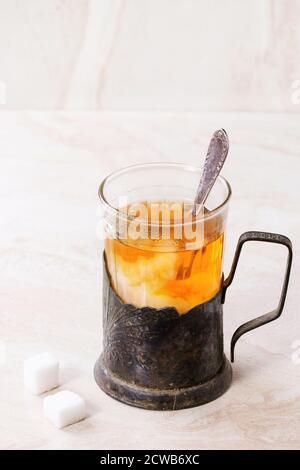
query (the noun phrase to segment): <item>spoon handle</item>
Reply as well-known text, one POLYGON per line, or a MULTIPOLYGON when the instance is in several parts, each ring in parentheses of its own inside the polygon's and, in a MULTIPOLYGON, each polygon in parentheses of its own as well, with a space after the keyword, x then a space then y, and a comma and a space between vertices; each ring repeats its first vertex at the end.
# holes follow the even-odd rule
POLYGON ((202 175, 198 186, 193 208, 193 215, 197 214, 199 209, 205 202, 221 170, 227 156, 229 148, 229 142, 226 130, 222 129, 214 132, 214 133, 210 142, 205 161, 202 175))

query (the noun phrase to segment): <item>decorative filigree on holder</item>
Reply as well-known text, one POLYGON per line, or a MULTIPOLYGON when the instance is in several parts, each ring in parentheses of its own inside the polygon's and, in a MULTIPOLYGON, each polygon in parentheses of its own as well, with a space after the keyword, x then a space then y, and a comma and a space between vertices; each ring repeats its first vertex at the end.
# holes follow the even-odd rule
POLYGON ((223 337, 221 293, 215 296, 212 300, 194 308, 184 315, 179 315, 175 308, 158 309, 145 307, 139 308, 123 303, 112 287, 104 260, 104 310, 103 314, 104 338, 104 346, 102 356, 97 362, 95 368, 96 381, 105 392, 117 399, 133 405, 151 409, 176 409, 198 405, 214 399, 226 391, 231 382, 231 367, 223 354, 223 337))

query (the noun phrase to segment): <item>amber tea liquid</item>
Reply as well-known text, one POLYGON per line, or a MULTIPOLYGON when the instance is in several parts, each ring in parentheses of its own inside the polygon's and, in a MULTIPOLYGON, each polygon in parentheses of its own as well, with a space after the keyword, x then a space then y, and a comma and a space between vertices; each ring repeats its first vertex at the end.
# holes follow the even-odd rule
POLYGON ((222 265, 224 241, 224 230, 222 217, 210 217, 207 210, 203 223, 203 237, 199 243, 193 243, 184 236, 178 240, 174 227, 183 222, 183 203, 181 203, 182 212, 175 214, 171 211, 169 240, 163 239, 164 211, 161 212, 156 231, 155 239, 151 238, 150 228, 153 221, 151 217, 153 205, 161 204, 173 206, 171 202, 149 202, 145 204, 147 208, 148 238, 144 239, 135 239, 129 235, 125 238, 118 238, 107 236, 105 243, 105 250, 107 263, 113 287, 123 302, 139 307, 152 307, 156 308, 173 307, 181 314, 185 314, 195 306, 208 301, 215 296, 220 289, 222 277, 222 265))

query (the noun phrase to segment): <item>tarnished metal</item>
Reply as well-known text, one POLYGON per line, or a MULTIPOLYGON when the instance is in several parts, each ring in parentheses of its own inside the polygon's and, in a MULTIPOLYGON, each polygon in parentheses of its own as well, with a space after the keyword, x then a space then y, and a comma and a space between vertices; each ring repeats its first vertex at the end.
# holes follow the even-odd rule
POLYGON ((158 309, 148 307, 138 308, 122 302, 112 287, 104 258, 103 300, 103 318, 104 338, 103 351, 95 366, 94 372, 96 381, 101 389, 114 398, 130 405, 153 410, 173 410, 201 405, 217 398, 229 388, 232 378, 231 366, 224 355, 223 344, 223 315, 222 304, 224 303, 226 291, 233 279, 243 244, 248 241, 270 242, 286 246, 288 250, 287 264, 279 304, 275 310, 248 322, 238 328, 233 335, 231 343, 231 360, 233 361, 235 344, 243 334, 278 318, 283 310, 289 281, 292 261, 292 243, 286 236, 271 233, 254 231, 244 233, 239 239, 231 270, 219 293, 209 301, 195 307, 184 315, 179 315, 174 307, 158 309))
POLYGON ((178 409, 200 405, 216 398, 226 391, 231 382, 231 367, 223 353, 223 326, 221 292, 208 302, 194 308, 184 315, 179 315, 174 308, 157 309, 153 308, 136 308, 121 301, 111 286, 105 263, 104 264, 104 307, 103 316, 104 338, 103 352, 95 367, 95 377, 98 384, 106 393, 123 402, 148 409, 178 409))

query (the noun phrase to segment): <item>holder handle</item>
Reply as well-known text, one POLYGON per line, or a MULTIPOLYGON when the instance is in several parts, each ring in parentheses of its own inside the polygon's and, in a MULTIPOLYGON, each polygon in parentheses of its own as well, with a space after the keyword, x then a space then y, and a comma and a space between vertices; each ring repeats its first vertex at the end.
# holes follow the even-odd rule
POLYGON ((288 250, 288 254, 286 268, 280 299, 277 308, 271 311, 245 323, 240 326, 234 333, 231 340, 231 362, 234 362, 234 351, 236 343, 242 335, 254 329, 270 322, 278 318, 282 313, 285 302, 289 281, 293 255, 292 248, 292 244, 289 238, 283 235, 273 233, 256 231, 250 231, 242 234, 239 239, 237 245, 231 269, 229 274, 223 285, 222 302, 224 304, 227 289, 231 284, 233 280, 243 245, 249 241, 269 242, 286 246, 288 250))

